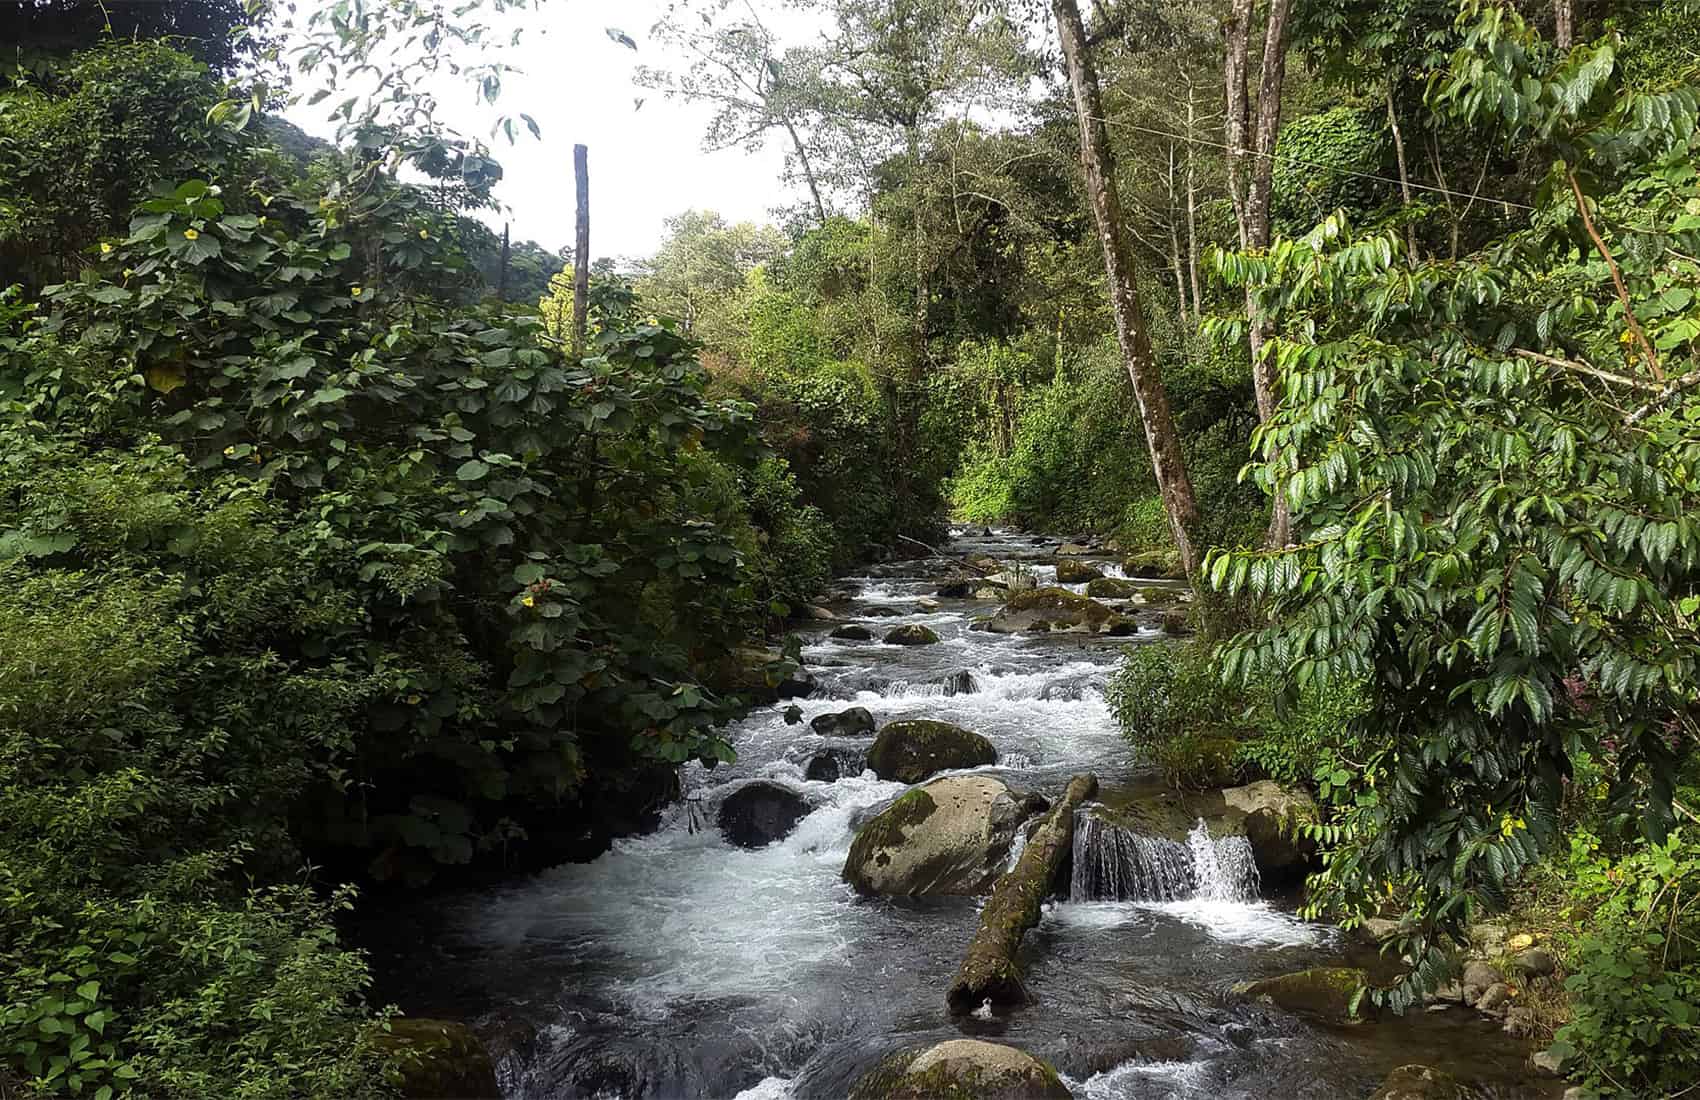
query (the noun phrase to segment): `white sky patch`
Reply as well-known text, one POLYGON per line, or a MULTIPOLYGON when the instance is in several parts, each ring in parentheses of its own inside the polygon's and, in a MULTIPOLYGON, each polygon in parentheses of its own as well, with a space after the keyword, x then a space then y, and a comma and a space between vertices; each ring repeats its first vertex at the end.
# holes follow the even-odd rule
MULTIPOLYGON (((649 29, 670 0, 547 0, 539 8, 505 17, 498 26, 522 28, 518 47, 504 51, 504 60, 522 71, 507 76, 498 105, 500 113, 529 113, 542 128, 541 142, 523 131, 515 146, 488 135, 497 114, 474 102, 473 87, 447 84, 437 89, 443 118, 463 133, 484 138, 505 170, 495 195, 509 210, 479 215, 497 230, 508 220, 514 241, 531 239, 552 250, 571 246, 574 232, 573 144, 589 146, 593 256, 646 257, 661 243, 664 219, 689 209, 713 210, 732 221, 770 221, 769 210, 796 202, 799 193, 782 183, 783 147, 772 139, 756 154, 737 149, 705 153, 700 148, 713 108, 674 100, 632 83, 638 65, 675 69, 681 62, 649 37, 649 29), (610 26, 623 30, 639 43, 636 52, 612 41, 605 31, 610 26)), ((761 5, 763 18, 784 44, 799 42, 822 29, 808 18, 761 5)), ((333 138, 335 127, 324 115, 341 97, 334 95, 316 106, 297 106, 285 116, 315 136, 333 138)))

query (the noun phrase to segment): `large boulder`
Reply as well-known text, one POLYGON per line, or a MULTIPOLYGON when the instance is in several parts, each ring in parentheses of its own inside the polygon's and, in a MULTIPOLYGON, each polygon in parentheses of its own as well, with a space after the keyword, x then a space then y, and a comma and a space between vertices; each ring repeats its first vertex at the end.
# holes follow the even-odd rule
POLYGON ((930 628, 921 624, 907 624, 893 629, 884 636, 884 643, 906 646, 913 646, 937 644, 941 638, 930 628))
POLYGON ((862 641, 871 641, 874 637, 873 632, 865 626, 858 624, 846 624, 833 629, 828 637, 839 640, 862 641))
POLYGON ((1056 578, 1059 583, 1068 584, 1087 583, 1105 578, 1103 572, 1094 565, 1072 558, 1058 558, 1056 562, 1056 578))
POLYGON ((850 1092, 851 1100, 1069 1100, 1073 1096, 1050 1064, 1014 1047, 979 1040, 954 1038, 922 1052, 904 1051, 887 1057, 859 1081, 850 1092))
POLYGON ((1260 873, 1266 882, 1278 884, 1294 881, 1310 871, 1316 856, 1315 842, 1303 834, 1302 827, 1320 820, 1316 804, 1306 793, 1287 789, 1270 780, 1261 780, 1247 785, 1223 789, 1220 793, 1220 819, 1225 826, 1244 832, 1251 844, 1260 873))
POLYGON ((959 776, 940 779, 908 791, 858 828, 842 872, 844 880, 864 895, 922 896, 927 895, 977 895, 989 890, 1006 866, 1013 838, 1036 804, 1016 797, 1002 781, 986 776, 959 776))
POLYGON ((816 688, 816 679, 806 669, 792 664, 790 673, 781 674, 783 656, 777 650, 767 650, 757 647, 736 647, 726 654, 709 669, 707 681, 719 693, 735 694, 760 702, 771 702, 781 699, 807 697, 816 688))
POLYGON ((374 1036, 374 1045, 386 1060, 385 1075, 390 1085, 406 1100, 501 1100, 490 1054, 465 1024, 453 1021, 404 1018, 391 1019, 374 1036))
POLYGON ((745 848, 760 848, 788 836, 798 821, 810 812, 811 807, 803 796, 790 788, 769 781, 756 781, 747 784, 731 794, 720 805, 718 816, 719 829, 730 843, 745 848))
POLYGON ((984 628, 993 633, 1006 634, 1067 630, 1094 633, 1104 632, 1120 619, 1111 609, 1092 599, 1059 587, 1047 587, 1014 594, 984 628))
POLYGON ((1464 1100, 1476 1094, 1465 1088, 1450 1074, 1426 1065, 1412 1064, 1399 1067, 1389 1074, 1371 1100, 1464 1100))
POLYGON ((1240 999, 1273 1005, 1287 1011, 1336 1024, 1361 1023, 1373 1008, 1367 997, 1359 999, 1359 991, 1369 983, 1367 973, 1361 969, 1334 967, 1311 969, 1253 982, 1237 983, 1231 991, 1240 999), (1359 1000, 1354 1012, 1353 1000, 1359 1000))
POLYGON ((1177 552, 1160 550, 1140 553, 1127 557, 1124 562, 1124 572, 1131 577, 1146 577, 1181 580, 1187 578, 1177 552))
MULTIPOLYGON (((1132 600, 1140 597, 1141 586, 1135 582, 1123 579, 1100 576, 1088 582, 1085 591, 1086 596, 1097 599, 1119 599, 1132 600)), ((1059 581, 1062 576, 1059 569, 1059 581)))
POLYGON ((876 729, 876 722, 869 709, 857 706, 839 712, 820 715, 811 720, 810 726, 819 735, 832 737, 872 736, 876 729))
POLYGON ((991 743, 980 735, 949 723, 931 720, 906 720, 888 723, 882 730, 868 754, 868 764, 881 779, 913 784, 918 783, 942 771, 996 764, 997 754, 991 743))

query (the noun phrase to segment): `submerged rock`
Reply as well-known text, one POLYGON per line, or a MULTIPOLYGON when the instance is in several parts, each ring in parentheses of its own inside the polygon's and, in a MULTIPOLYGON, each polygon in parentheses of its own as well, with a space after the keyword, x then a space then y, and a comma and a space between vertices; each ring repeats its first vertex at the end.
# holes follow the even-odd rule
POLYGON ((1070 558, 1059 558, 1056 562, 1056 578, 1059 583, 1068 584, 1086 583, 1104 579, 1104 573, 1098 568, 1088 563, 1070 558))
POLYGON ((1450 1074, 1426 1065, 1412 1064, 1396 1068, 1386 1079, 1370 1100, 1464 1100, 1472 1095, 1450 1074))
POLYGON ((465 1024, 453 1021, 405 1018, 392 1019, 375 1035, 374 1045, 387 1060, 385 1076, 403 1097, 413 1100, 440 1100, 451 1097, 461 1100, 500 1100, 501 1094, 488 1051, 465 1024))
POLYGON ((911 790, 861 825, 852 844, 841 876, 863 895, 923 896, 928 895, 977 895, 989 889, 1004 869, 1014 837, 1032 811, 1031 804, 1013 794, 1004 782, 987 776, 962 776, 940 779, 911 790))
POLYGON ((1284 1010, 1338 1024, 1361 1023, 1373 1008, 1367 997, 1362 998, 1355 1015, 1351 1004, 1368 982, 1368 974, 1362 969, 1336 967, 1311 969, 1253 982, 1238 983, 1233 988, 1232 993, 1241 999, 1271 1004, 1284 1010))
POLYGON ((871 641, 874 636, 873 632, 867 627, 857 624, 846 624, 833 629, 828 636, 834 639, 858 641, 871 641))
POLYGON ((717 824, 729 843, 746 848, 760 848, 788 836, 800 820, 812 809, 804 796, 789 788, 769 781, 756 781, 745 785, 726 798, 720 805, 717 824))
POLYGON ((866 736, 875 733, 876 723, 873 714, 866 708, 857 706, 840 712, 820 715, 811 720, 810 725, 814 732, 823 736, 836 737, 866 736))
POLYGON ((985 629, 993 633, 1010 634, 1035 630, 1042 622, 1048 631, 1066 630, 1099 633, 1120 618, 1108 607, 1092 599, 1059 587, 1048 587, 1015 594, 993 617, 985 629))
POLYGON ((883 728, 868 755, 868 764, 881 779, 910 783, 918 783, 942 771, 975 767, 996 763, 997 753, 991 743, 980 735, 949 723, 930 720, 907 720, 889 723, 883 728))
POLYGON ((972 1039, 948 1040, 920 1053, 911 1050, 888 1056, 856 1084, 850 1094, 851 1100, 1068 1100, 1073 1096, 1050 1064, 1014 1047, 972 1039))
POLYGON ((907 624, 893 629, 884 636, 885 643, 907 646, 913 646, 937 644, 940 640, 939 636, 929 627, 919 624, 907 624))

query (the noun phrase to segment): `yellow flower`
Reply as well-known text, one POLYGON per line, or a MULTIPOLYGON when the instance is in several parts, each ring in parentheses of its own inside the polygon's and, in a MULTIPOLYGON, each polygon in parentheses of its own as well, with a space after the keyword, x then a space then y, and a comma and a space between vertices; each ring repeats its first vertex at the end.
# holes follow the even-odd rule
POLYGON ((356 298, 360 297, 363 293, 363 288, 359 286, 355 286, 351 288, 351 295, 356 298))
POLYGON ((102 242, 100 246, 103 255, 110 254, 113 250, 113 246, 108 242, 102 242))
POLYGON ((226 457, 234 455, 234 446, 230 446, 225 448, 223 452, 226 457))
POLYGON ((416 694, 412 694, 406 697, 405 702, 409 705, 418 705, 421 701, 421 697, 416 694))
POLYGON ((421 240, 429 240, 429 232, 425 229, 419 229, 419 236, 421 240))
POLYGON ((129 268, 125 268, 123 271, 122 276, 127 279, 133 275, 133 269, 129 268))
POLYGON ((535 606, 535 598, 532 594, 528 593, 522 597, 521 602, 524 606, 529 608, 535 606))
POLYGON ((199 235, 198 231, 192 228, 184 230, 184 238, 191 241, 198 239, 199 235))

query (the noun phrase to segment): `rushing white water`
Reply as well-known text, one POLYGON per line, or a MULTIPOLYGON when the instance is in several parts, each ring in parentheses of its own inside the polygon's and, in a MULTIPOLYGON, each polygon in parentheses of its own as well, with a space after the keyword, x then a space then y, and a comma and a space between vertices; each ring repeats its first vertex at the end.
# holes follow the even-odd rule
MULTIPOLYGON (((827 639, 832 623, 812 627, 803 652, 820 685, 812 697, 757 709, 727 731, 740 756, 733 766, 685 768, 686 801, 670 810, 659 832, 620 841, 595 862, 563 866, 452 908, 448 974, 420 974, 421 984, 485 989, 500 1018, 527 1021, 529 1039, 502 1060, 501 1081, 510 1100, 589 1096, 644 1098, 698 1096, 769 1100, 845 1095, 856 1076, 887 1052, 970 1033, 944 1011, 943 991, 978 920, 977 899, 859 900, 840 877, 857 825, 905 788, 860 770, 873 737, 828 737, 811 729, 811 718, 865 706, 880 724, 920 717, 953 722, 986 736, 999 752, 999 764, 982 769, 1019 789, 1058 795, 1072 773, 1093 772, 1106 785, 1152 783, 1115 727, 1103 693, 1124 646, 1152 639, 1004 636, 968 629, 995 605, 968 599, 921 607, 953 565, 939 561, 930 573, 850 578, 854 600, 839 613, 874 632, 871 642, 827 639), (757 778, 800 792, 812 808, 788 836, 756 851, 731 846, 716 829, 717 809, 728 793, 757 778), (942 637, 937 645, 898 648, 878 641, 886 629, 903 622, 925 622, 942 637), (807 780, 808 765, 822 755, 838 764, 836 782, 807 780)), ((1221 1039, 1224 1027, 1246 1027, 1221 1007, 1224 982, 1332 961, 1333 937, 1258 898, 1256 870, 1243 837, 1213 838, 1200 826, 1184 843, 1137 835, 1083 813, 1078 817, 1070 900, 1049 905, 1036 932, 1030 983, 1040 1007, 999 1018, 997 1038, 1050 1058, 1093 1099, 1294 1096, 1269 1081, 1263 1055, 1221 1039), (1152 1056, 1112 1046, 1123 1035, 1161 1038, 1192 1054, 1152 1056)), ((1009 560, 1055 552, 1054 540, 967 537, 959 547, 1009 560)), ((1348 1059, 1326 1087, 1305 1094, 1336 1100, 1366 1095, 1373 1073, 1348 1059)), ((1299 1029, 1285 1034, 1303 1057, 1345 1058, 1335 1038, 1299 1029)))

